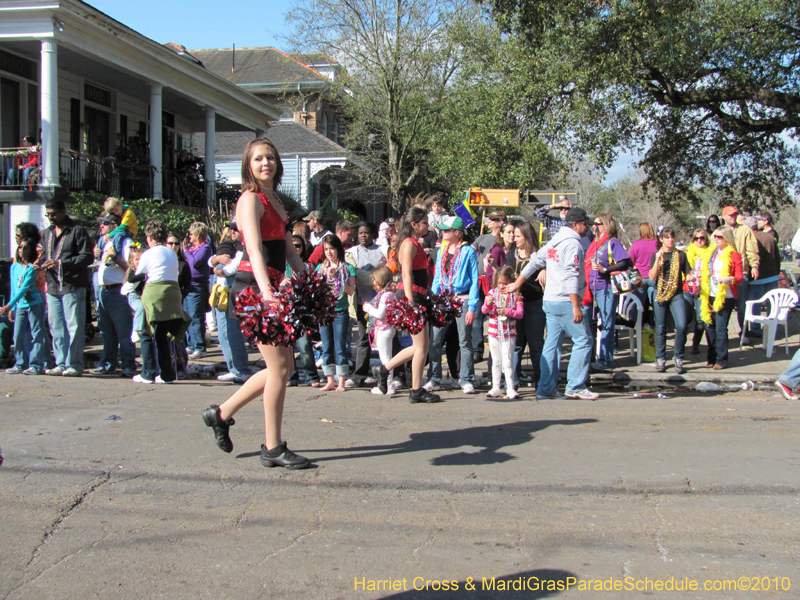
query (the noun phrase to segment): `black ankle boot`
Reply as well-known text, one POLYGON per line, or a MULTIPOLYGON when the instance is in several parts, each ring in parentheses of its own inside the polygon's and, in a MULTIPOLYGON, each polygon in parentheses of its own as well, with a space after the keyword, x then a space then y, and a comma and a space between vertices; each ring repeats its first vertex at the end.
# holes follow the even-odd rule
POLYGON ((417 403, 432 403, 441 402, 441 397, 438 395, 429 392, 423 388, 420 388, 416 390, 411 390, 409 396, 410 403, 414 404, 417 403))
POLYGON ((386 395, 388 392, 388 378, 390 373, 383 365, 373 367, 373 376, 377 381, 377 387, 381 393, 381 394, 386 395))
POLYGON ((205 424, 213 429, 215 436, 215 441, 219 448, 228 453, 233 450, 233 444, 229 436, 229 428, 236 423, 233 418, 223 421, 220 415, 220 410, 218 405, 212 405, 203 411, 202 416, 205 424))

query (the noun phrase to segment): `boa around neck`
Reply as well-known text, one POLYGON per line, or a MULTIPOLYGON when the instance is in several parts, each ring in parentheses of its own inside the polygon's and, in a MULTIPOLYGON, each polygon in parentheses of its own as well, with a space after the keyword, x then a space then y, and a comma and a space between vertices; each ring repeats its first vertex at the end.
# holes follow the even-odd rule
MULTIPOLYGON (((711 325, 711 315, 712 309, 710 299, 711 285, 711 281, 713 269, 713 262, 717 255, 721 257, 722 263, 720 278, 734 275, 731 256, 734 251, 733 247, 728 245, 719 253, 713 251, 704 256, 703 260, 701 276, 701 318, 706 325, 711 325)), ((713 306, 713 312, 717 312, 722 309, 725 301, 729 284, 721 284, 720 282, 713 306)))

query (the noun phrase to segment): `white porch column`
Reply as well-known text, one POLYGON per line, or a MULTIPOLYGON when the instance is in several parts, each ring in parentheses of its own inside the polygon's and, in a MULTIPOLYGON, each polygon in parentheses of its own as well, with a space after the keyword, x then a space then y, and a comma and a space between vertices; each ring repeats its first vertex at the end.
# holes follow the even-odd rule
POLYGON ((43 39, 41 43, 41 82, 40 95, 42 134, 42 186, 59 186, 59 150, 58 127, 58 94, 57 71, 57 43, 52 39, 43 39))
POLYGON ((206 187, 207 203, 209 207, 216 207, 215 187, 216 179, 215 152, 215 109, 210 106, 206 106, 205 148, 205 171, 204 175, 206 183, 206 187))
POLYGON ((162 145, 162 86, 159 84, 151 84, 150 91, 150 114, 149 141, 150 163, 155 169, 153 184, 153 194, 154 198, 161 199, 163 195, 163 184, 162 180, 163 168, 162 145))

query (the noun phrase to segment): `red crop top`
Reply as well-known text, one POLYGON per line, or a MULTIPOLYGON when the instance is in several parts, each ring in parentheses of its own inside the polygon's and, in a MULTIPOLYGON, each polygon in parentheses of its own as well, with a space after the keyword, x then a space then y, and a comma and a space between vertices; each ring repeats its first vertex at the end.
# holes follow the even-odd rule
MULTIPOLYGON (((276 210, 262 192, 259 189, 258 195, 261 200, 265 210, 260 222, 261 237, 262 241, 267 241, 280 239, 285 240, 286 234, 286 227, 289 222, 288 212, 285 220, 282 220, 276 210)), ((281 203, 281 207, 286 211, 281 203)))

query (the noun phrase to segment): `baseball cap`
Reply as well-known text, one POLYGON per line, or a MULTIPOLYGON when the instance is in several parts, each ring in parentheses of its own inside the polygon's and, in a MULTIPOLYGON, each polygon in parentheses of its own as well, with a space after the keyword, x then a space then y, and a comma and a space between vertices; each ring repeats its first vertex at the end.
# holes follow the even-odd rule
POLYGON ((98 222, 109 222, 118 225, 121 223, 121 218, 117 215, 106 212, 103 212, 97 219, 98 222))
POLYGON ((235 220, 225 222, 224 226, 236 231, 238 231, 238 228, 235 220))
POLYGON ((462 220, 460 217, 448 216, 443 219, 442 222, 437 225, 438 229, 443 230, 464 230, 464 225, 462 220))
POLYGON ((723 211, 721 212, 722 216, 732 216, 736 214, 740 214, 737 208, 736 208, 732 206, 727 206, 721 210, 723 211))
POLYGON ((497 209, 486 215, 487 219, 503 220, 507 219, 506 218, 506 213, 501 209, 497 209))
POLYGON ((757 221, 755 217, 749 216, 751 217, 746 217, 741 223, 749 228, 754 230, 758 229, 758 226, 757 221))
POLYGON ((309 221, 312 219, 322 220, 323 216, 321 211, 317 210, 315 210, 310 212, 307 216, 302 219, 305 221, 309 221))
POLYGON ((569 209, 564 220, 568 223, 579 222, 585 222, 589 220, 585 210, 581 208, 574 207, 569 209))
POLYGON ((390 225, 392 225, 395 223, 395 219, 393 218, 387 218, 385 222, 390 225))

